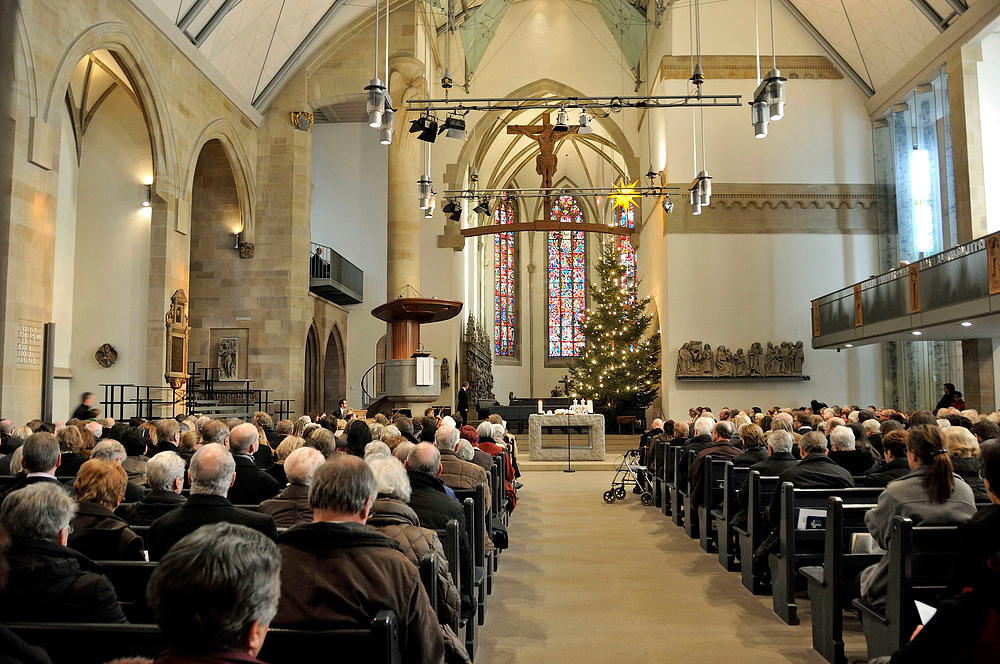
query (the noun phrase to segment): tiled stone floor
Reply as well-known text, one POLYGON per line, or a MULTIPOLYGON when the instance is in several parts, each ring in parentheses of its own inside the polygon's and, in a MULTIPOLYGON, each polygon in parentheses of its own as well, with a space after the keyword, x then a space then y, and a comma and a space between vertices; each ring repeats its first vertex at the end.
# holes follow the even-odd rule
MULTIPOLYGON (((574 664, 614 662, 642 663, 687 662, 825 662, 812 648, 808 600, 800 601, 800 626, 787 626, 773 614, 770 596, 754 597, 742 587, 738 573, 726 573, 717 562, 655 508, 643 506, 631 491, 625 501, 607 505, 600 496, 610 484, 611 472, 527 472, 510 528, 512 547, 503 554, 480 643, 476 664, 563 662, 574 664)), ((849 634, 848 651, 851 661, 860 661, 864 653, 863 635, 849 634)))

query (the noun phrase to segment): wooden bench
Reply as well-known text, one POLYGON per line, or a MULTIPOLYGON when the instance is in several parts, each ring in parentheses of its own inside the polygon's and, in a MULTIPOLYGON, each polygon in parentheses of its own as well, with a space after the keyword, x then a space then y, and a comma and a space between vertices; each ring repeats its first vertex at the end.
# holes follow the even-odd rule
POLYGON ((822 566, 809 566, 800 568, 799 572, 806 578, 810 602, 813 648, 832 664, 846 664, 845 648, 843 640, 843 613, 855 596, 855 579, 862 570, 880 560, 881 554, 851 552, 852 539, 856 533, 869 533, 864 520, 866 512, 875 504, 862 504, 846 505, 840 496, 831 496, 828 501, 823 562, 822 566))
POLYGON ((738 467, 731 462, 727 462, 725 466, 724 486, 721 510, 713 510, 712 514, 717 535, 718 556, 720 565, 728 571, 737 571, 735 554, 737 545, 736 530, 730 523, 740 508, 738 502, 738 494, 739 490, 749 474, 749 468, 744 466, 738 467))
MULTIPOLYGON (((686 477, 680 477, 681 472, 680 463, 675 470, 675 482, 679 482, 678 498, 679 502, 683 507, 683 525, 685 532, 691 539, 699 539, 699 524, 697 511, 693 508, 690 491, 691 487, 686 477)), ((689 470, 698 452, 691 450, 686 453, 687 460, 686 467, 689 470)), ((682 449, 681 456, 685 455, 682 449)))
MULTIPOLYGON (((789 482, 785 482, 780 487, 778 523, 779 537, 779 552, 768 557, 771 574, 773 610, 786 624, 795 625, 799 624, 795 594, 797 571, 800 567, 822 561, 825 541, 825 515, 823 528, 801 530, 796 527, 800 509, 822 510, 825 514, 830 496, 839 496, 845 504, 875 504, 883 487, 863 488, 797 489, 789 482)), ((772 521, 777 515, 771 515, 772 521)))
POLYGON ((869 658, 891 655, 905 644, 920 621, 914 602, 918 601, 935 606, 949 579, 957 545, 958 526, 914 526, 910 518, 894 517, 888 551, 889 558, 887 599, 885 609, 877 609, 861 599, 854 599, 853 604, 862 621, 869 658))
POLYGON ((717 552, 716 527, 716 505, 721 505, 724 499, 726 465, 732 463, 725 459, 715 459, 709 454, 703 460, 702 471, 703 475, 701 487, 702 494, 700 504, 697 509, 698 514, 700 547, 707 553, 717 552))
POLYGON ((661 442, 656 445, 660 448, 663 461, 660 467, 658 474, 662 477, 663 491, 662 512, 664 516, 672 516, 672 511, 676 509, 676 485, 675 478, 676 456, 675 451, 680 448, 672 446, 667 442, 661 442))
MULTIPOLYGON (((448 564, 450 573, 461 598, 462 594, 460 526, 458 520, 452 519, 447 522, 445 529, 434 529, 441 541, 448 564)), ((460 634, 462 620, 460 617, 450 625, 456 634, 460 634)))
POLYGON ((485 526, 485 486, 480 482, 474 490, 466 489, 455 489, 456 497, 462 502, 466 512, 466 522, 472 526, 469 534, 473 547, 473 580, 478 607, 478 625, 484 625, 487 608, 486 582, 488 561, 485 548, 486 535, 485 526))
MULTIPOLYGON (((138 656, 154 659, 167 647, 166 638, 156 625, 67 623, 21 623, 5 625, 27 642, 44 648, 54 664, 103 664, 113 659, 138 656)), ((299 664, 312 658, 318 653, 334 653, 343 661, 373 664, 399 664, 403 661, 398 619, 391 610, 378 611, 367 627, 317 631, 273 628, 269 630, 259 657, 270 664, 299 664)))
POLYGON ((741 579, 744 586, 754 595, 765 594, 770 588, 770 584, 753 570, 753 556, 771 530, 762 516, 764 509, 768 505, 777 486, 777 476, 762 477, 759 471, 751 471, 749 476, 748 519, 746 530, 735 528, 740 554, 741 579))

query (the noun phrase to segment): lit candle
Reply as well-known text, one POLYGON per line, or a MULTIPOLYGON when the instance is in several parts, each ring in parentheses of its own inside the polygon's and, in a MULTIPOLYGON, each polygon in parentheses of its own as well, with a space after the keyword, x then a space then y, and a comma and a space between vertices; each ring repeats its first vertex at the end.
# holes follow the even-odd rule
POLYGON ((587 403, 587 411, 590 415, 594 413, 593 402, 592 400, 588 400, 587 403))
POLYGON ((538 403, 538 413, 541 414, 543 413, 543 405, 542 400, 539 400, 538 403))

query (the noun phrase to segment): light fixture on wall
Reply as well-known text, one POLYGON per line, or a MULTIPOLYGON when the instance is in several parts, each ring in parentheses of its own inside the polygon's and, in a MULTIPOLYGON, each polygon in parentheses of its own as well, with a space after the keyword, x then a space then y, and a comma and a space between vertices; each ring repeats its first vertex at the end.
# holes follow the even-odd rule
POLYGON ((233 234, 234 238, 234 249, 239 251, 241 242, 241 232, 236 230, 233 234))
POLYGON ((671 214, 674 208, 674 205, 668 194, 663 196, 661 203, 662 208, 666 214, 671 214))
POLYGON ((151 206, 152 184, 144 184, 143 187, 144 194, 144 198, 142 202, 142 207, 147 208, 151 206))
MULTIPOLYGON (((752 122, 755 138, 765 138, 768 134, 768 122, 783 119, 785 100, 785 79, 777 68, 774 32, 773 5, 773 0, 769 0, 772 59, 772 69, 761 79, 759 39, 757 43, 757 74, 758 86, 755 92, 753 101, 750 102, 752 122)), ((756 1, 754 5, 755 19, 755 33, 757 24, 756 17, 756 1)))

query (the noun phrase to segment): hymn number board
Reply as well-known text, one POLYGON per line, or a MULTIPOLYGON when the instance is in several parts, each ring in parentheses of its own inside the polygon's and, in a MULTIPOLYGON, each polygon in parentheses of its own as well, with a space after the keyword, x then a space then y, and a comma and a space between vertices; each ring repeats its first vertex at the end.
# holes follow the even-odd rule
POLYGON ((42 356, 42 343, 43 337, 42 330, 39 326, 22 323, 18 325, 17 348, 17 363, 23 365, 40 365, 42 356))

